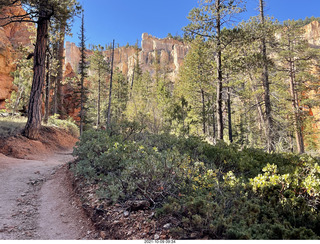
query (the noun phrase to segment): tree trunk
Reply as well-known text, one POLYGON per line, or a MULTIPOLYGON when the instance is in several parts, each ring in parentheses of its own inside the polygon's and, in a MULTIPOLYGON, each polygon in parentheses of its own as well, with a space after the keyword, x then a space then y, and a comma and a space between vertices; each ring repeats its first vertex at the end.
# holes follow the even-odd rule
POLYGON ((294 122, 295 137, 296 137, 297 150, 300 154, 305 152, 304 146, 304 142, 301 127, 301 122, 299 108, 298 103, 298 99, 295 87, 295 78, 294 63, 290 58, 290 90, 292 105, 293 116, 294 122))
MULTIPOLYGON (((213 141, 216 142, 216 125, 215 120, 216 122, 215 117, 215 103, 213 102, 212 107, 212 128, 213 132, 212 133, 213 141)), ((214 98, 212 98, 212 102, 213 100, 214 101, 214 98)))
POLYGON ((59 31, 60 31, 60 35, 58 45, 57 60, 58 60, 57 79, 57 96, 58 106, 58 110, 57 112, 61 115, 63 115, 65 111, 63 110, 64 106, 63 108, 64 99, 62 89, 63 74, 64 60, 64 41, 65 37, 66 25, 65 23, 61 23, 59 31))
POLYGON ((96 126, 97 124, 97 129, 99 128, 100 124, 100 111, 101 95, 101 81, 100 76, 101 76, 100 72, 100 68, 99 66, 98 77, 99 75, 98 86, 98 93, 97 108, 97 121, 96 126))
POLYGON ((222 89, 223 85, 222 68, 222 61, 221 40, 221 16, 220 18, 221 5, 220 0, 216 0, 216 9, 217 13, 216 20, 217 25, 216 26, 216 31, 217 37, 216 35, 217 41, 217 56, 216 60, 217 66, 217 75, 218 79, 217 84, 217 97, 216 101, 217 105, 217 139, 219 140, 223 140, 223 121, 222 100, 222 89))
MULTIPOLYGON (((271 112, 270 92, 269 81, 268 64, 267 55, 267 51, 265 34, 263 34, 263 36, 261 40, 261 50, 263 58, 263 71, 262 78, 264 90, 265 113, 265 122, 267 145, 267 151, 270 152, 274 151, 273 132, 273 124, 271 112)), ((260 0, 260 18, 263 28, 265 27, 264 6, 264 1, 260 0)))
POLYGON ((112 86, 113 74, 113 70, 114 54, 114 48, 115 40, 113 40, 113 48, 112 55, 111 66, 110 83, 109 97, 109 101, 107 113, 107 127, 109 127, 111 122, 111 110, 112 94, 112 86))
MULTIPOLYGON (((54 84, 54 88, 53 105, 52 114, 58 114, 58 89, 57 80, 57 76, 52 76, 51 79, 51 83, 54 84)), ((58 47, 58 45, 55 41, 53 44, 53 48, 52 52, 55 58, 57 59, 58 47)))
POLYGON ((253 84, 254 81, 250 73, 250 80, 252 84, 251 87, 251 89, 254 95, 256 104, 257 104, 257 109, 259 116, 259 129, 262 135, 264 129, 265 132, 265 121, 263 112, 258 95, 256 93, 256 84, 253 84))
POLYGON ((50 56, 48 52, 47 57, 46 66, 47 70, 46 77, 45 96, 45 106, 44 123, 46 124, 48 123, 49 111, 49 105, 50 87, 50 56))
POLYGON ((37 32, 37 36, 34 54, 34 65, 33 72, 34 70, 33 79, 28 109, 28 119, 25 127, 23 133, 24 136, 31 139, 38 139, 41 126, 41 110, 42 100, 41 98, 45 76, 45 67, 46 51, 48 35, 48 25, 49 21, 48 14, 42 10, 38 21, 37 32))
POLYGON ((202 120, 203 130, 203 134, 206 135, 206 113, 205 102, 205 98, 204 91, 205 90, 201 89, 201 93, 202 107, 202 120))
POLYGON ((233 143, 233 139, 232 126, 232 117, 231 104, 230 87, 228 87, 227 93, 228 91, 227 100, 228 116, 228 125, 229 139, 230 143, 233 143))
POLYGON ((86 75, 85 52, 85 40, 84 17, 84 13, 82 13, 81 24, 81 33, 80 38, 81 42, 80 47, 81 52, 79 65, 80 73, 80 87, 81 85, 80 92, 80 127, 80 136, 83 134, 85 121, 85 103, 86 97, 84 84, 84 80, 86 75))

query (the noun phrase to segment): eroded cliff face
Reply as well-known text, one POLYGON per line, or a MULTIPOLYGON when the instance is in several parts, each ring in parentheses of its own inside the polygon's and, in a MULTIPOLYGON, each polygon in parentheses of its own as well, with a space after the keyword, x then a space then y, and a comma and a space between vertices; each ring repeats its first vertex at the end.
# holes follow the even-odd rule
MULTIPOLYGON (((15 70, 15 66, 14 61, 17 57, 16 58, 15 50, 20 46, 27 46, 32 45, 30 38, 33 35, 31 29, 33 24, 29 23, 12 23, 0 28, 0 109, 5 109, 5 100, 10 98, 12 91, 17 88, 13 85, 13 78, 11 74, 15 70)), ((21 7, 10 7, 1 9, 0 18, 4 16, 22 15, 26 13, 21 7)), ((0 25, 3 24, 0 20, 0 25)))
MULTIPOLYGON (((143 32, 142 36, 141 49, 137 50, 134 46, 116 48, 114 52, 114 68, 119 70, 130 79, 132 77, 137 57, 139 60, 139 64, 143 72, 149 72, 152 76, 155 71, 154 63, 155 63, 158 56, 160 66, 162 70, 166 70, 167 74, 166 75, 173 81, 176 79, 179 69, 188 50, 188 46, 174 39, 159 39, 143 32)), ((79 48, 74 43, 66 42, 65 49, 65 77, 72 78, 78 69, 81 54, 79 48)), ((63 101, 65 112, 76 120, 78 120, 79 110, 76 108, 78 107, 75 101, 79 100, 73 92, 73 87, 68 83, 63 87, 64 97, 63 101)), ((103 53, 106 60, 111 60, 112 50, 105 50, 103 53)), ((88 58, 92 53, 89 49, 86 53, 88 58)))
POLYGON ((141 64, 143 71, 149 71, 152 75, 154 72, 154 67, 153 65, 156 60, 157 56, 160 62, 160 66, 168 71, 168 74, 172 81, 176 79, 179 69, 183 62, 184 59, 190 47, 177 40, 171 38, 159 39, 150 35, 146 33, 142 33, 142 40, 141 45, 142 49, 139 55, 139 60, 141 64))
MULTIPOLYGON (((318 49, 320 48, 320 24, 318 21, 314 21, 304 27, 305 33, 305 37, 308 41, 311 46, 318 49)), ((313 126, 315 133, 313 136, 315 139, 319 141, 320 139, 319 132, 320 134, 320 107, 315 107, 311 109, 310 109, 309 113, 314 116, 315 121, 319 121, 317 123, 313 125, 313 126)), ((318 88, 318 90, 311 90, 307 95, 307 96, 316 100, 319 99, 320 93, 320 88, 318 88)), ((318 67, 315 67, 313 71, 314 74, 319 74, 320 70, 318 67)), ((318 85, 320 86, 320 82, 318 85)))
MULTIPOLYGON (((183 62, 183 60, 188 51, 189 47, 181 42, 171 38, 160 39, 152 36, 144 32, 142 35, 141 49, 137 51, 135 47, 120 47, 115 49, 114 56, 114 67, 119 69, 124 75, 132 76, 137 57, 138 57, 141 68, 143 72, 147 71, 151 73, 151 76, 154 72, 154 64, 157 56, 159 58, 161 67, 167 70, 169 78, 173 79, 174 81, 177 76, 179 69, 183 62)), ((73 69, 77 70, 80 59, 80 52, 78 47, 74 43, 66 42, 66 64, 70 63, 73 69)), ((105 58, 111 60, 112 50, 106 50, 104 53, 105 58)))
POLYGON ((305 31, 304 37, 308 40, 309 44, 314 47, 316 48, 320 48, 320 24, 318 21, 314 21, 309 24, 303 27, 305 31))
POLYGON ((80 49, 75 45, 77 44, 73 43, 67 41, 65 44, 65 60, 66 68, 68 64, 72 66, 73 71, 77 71, 78 70, 78 66, 80 61, 80 54, 81 56, 80 49))
POLYGON ((10 98, 10 96, 11 92, 15 89, 13 85, 13 77, 11 76, 11 72, 15 70, 15 66, 13 63, 13 59, 12 55, 13 53, 13 49, 11 43, 7 37, 3 28, 0 28, 0 109, 4 109, 5 107, 5 100, 10 98))

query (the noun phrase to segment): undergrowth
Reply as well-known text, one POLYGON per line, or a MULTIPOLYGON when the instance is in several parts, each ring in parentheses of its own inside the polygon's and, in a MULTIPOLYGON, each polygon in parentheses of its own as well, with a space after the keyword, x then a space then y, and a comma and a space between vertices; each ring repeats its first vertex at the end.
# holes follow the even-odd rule
POLYGON ((1 117, 0 115, 0 137, 3 138, 9 137, 20 133, 23 129, 27 121, 27 118, 19 116, 15 116, 1 117))
MULTIPOLYGON (((0 138, 4 138, 16 135, 21 133, 25 126, 27 121, 27 117, 19 116, 21 115, 16 115, 12 116, 8 115, 9 116, 1 117, 0 115, 0 138)), ((79 135, 79 129, 75 123, 72 118, 70 118, 66 120, 62 120, 58 119, 58 115, 54 115, 49 117, 48 124, 45 126, 56 127, 57 127, 65 130, 73 136, 76 137, 80 136, 79 135)))
POLYGON ((196 137, 184 138, 166 134, 158 135, 143 133, 132 124, 128 124, 120 131, 88 131, 83 134, 74 150, 77 161, 73 169, 76 175, 82 177, 91 184, 97 184, 100 197, 111 200, 115 203, 124 202, 130 200, 145 200, 150 202, 150 208, 156 209, 158 218, 170 216, 180 221, 170 231, 178 239, 195 237, 200 238, 206 236, 212 239, 320 239, 320 216, 319 212, 320 174, 319 159, 305 155, 283 154, 269 154, 257 149, 240 149, 233 145, 229 146, 222 143, 213 146, 196 137))
POLYGON ((51 126, 58 127, 64 129, 72 135, 72 136, 77 137, 79 136, 79 130, 78 126, 77 126, 72 118, 67 118, 69 119, 65 120, 58 119, 59 115, 57 114, 54 115, 49 117, 47 126, 51 126))

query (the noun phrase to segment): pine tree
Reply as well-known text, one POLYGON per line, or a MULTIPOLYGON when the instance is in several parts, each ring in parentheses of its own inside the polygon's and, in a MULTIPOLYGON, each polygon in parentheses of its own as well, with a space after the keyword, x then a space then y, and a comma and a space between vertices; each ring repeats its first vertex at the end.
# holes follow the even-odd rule
POLYGON ((111 123, 111 110, 112 96, 112 92, 113 76, 113 71, 114 57, 115 41, 116 40, 113 40, 112 51, 111 63, 110 72, 110 79, 109 96, 109 100, 107 112, 107 119, 106 124, 107 122, 107 127, 110 127, 111 123))
POLYGON ((113 90, 114 90, 113 96, 114 96, 112 100, 113 101, 114 115, 114 120, 119 122, 124 120, 124 113, 127 107, 129 96, 129 86, 128 81, 121 71, 117 68, 114 73, 114 86, 113 90))
POLYGON ((28 17, 31 15, 37 24, 37 35, 34 53, 34 71, 29 103, 28 108, 28 120, 24 129, 23 135, 31 139, 36 139, 38 138, 41 125, 41 106, 42 102, 41 98, 41 94, 45 78, 45 66, 46 52, 50 19, 54 18, 60 21, 67 19, 71 19, 80 7, 75 0, 25 0, 18 1, 14 0, 0 1, 0 9, 5 6, 22 5, 27 6, 30 15, 10 16, 6 19, 2 19, 2 26, 15 22, 21 22, 25 21, 29 22, 34 21, 28 17))
POLYGON ((223 118, 222 101, 223 81, 222 54, 225 43, 223 41, 221 34, 222 26, 228 22, 234 15, 242 11, 241 5, 243 1, 239 0, 201 0, 199 8, 195 8, 190 12, 188 17, 191 22, 184 30, 192 35, 199 35, 208 38, 213 44, 215 50, 216 70, 217 77, 216 108, 217 130, 217 137, 219 140, 223 140, 223 118))
POLYGON ((271 152, 275 150, 274 143, 275 145, 274 139, 274 135, 273 121, 271 112, 270 91, 269 73, 268 66, 267 47, 266 43, 265 28, 264 3, 265 4, 264 0, 259 0, 260 8, 260 21, 262 26, 261 47, 261 52, 263 60, 263 71, 262 78, 264 90, 264 94, 265 116, 265 123, 267 142, 267 152, 271 152))
POLYGON ((87 60, 86 53, 86 43, 85 45, 86 40, 85 36, 84 19, 84 13, 82 13, 82 17, 80 33, 79 37, 80 41, 80 54, 81 52, 79 65, 80 83, 80 135, 82 135, 84 128, 86 115, 85 110, 85 105, 87 98, 86 93, 86 89, 84 85, 85 78, 87 77, 87 63, 86 58, 87 60))
POLYGON ((314 102, 308 101, 304 96, 307 92, 308 88, 319 82, 319 79, 314 75, 312 75, 312 71, 315 61, 319 59, 319 51, 310 47, 307 42, 303 37, 303 30, 297 22, 292 20, 289 20, 284 23, 280 31, 280 44, 277 52, 278 56, 277 58, 279 67, 278 68, 283 82, 287 84, 287 89, 289 97, 287 101, 291 101, 291 116, 293 123, 293 129, 295 136, 297 149, 298 153, 305 153, 304 137, 303 134, 304 120, 310 109, 306 109, 306 112, 303 112, 304 106, 314 104, 314 102), (306 100, 303 105, 302 100, 306 100))
POLYGON ((93 49, 93 53, 90 57, 90 65, 89 69, 93 72, 95 72, 91 76, 91 95, 93 96, 93 100, 96 105, 96 124, 97 128, 99 128, 101 121, 101 96, 105 97, 107 96, 106 91, 106 78, 107 74, 109 71, 109 64, 105 59, 103 53, 103 48, 100 46, 95 46, 93 49))
MULTIPOLYGON (((184 60, 184 63, 180 70, 180 73, 178 83, 175 88, 175 96, 178 101, 181 101, 181 109, 187 103, 189 107, 188 114, 189 120, 193 121, 191 128, 191 131, 198 131, 198 129, 192 127, 201 125, 202 135, 208 135, 208 111, 211 109, 208 107, 210 98, 213 91, 211 87, 211 75, 212 65, 210 64, 209 53, 209 45, 202 37, 198 36, 191 42, 189 51, 184 60)), ((185 123, 185 118, 180 122, 185 123)), ((184 127, 182 131, 186 131, 184 127)), ((176 109, 177 112, 181 110, 176 109)), ((172 114, 175 118, 176 115, 172 114)))
MULTIPOLYGON (((243 22, 238 25, 239 34, 242 36, 233 48, 236 49, 236 53, 232 55, 235 59, 233 66, 238 66, 238 70, 234 77, 239 81, 236 90, 240 100, 243 107, 236 107, 243 113, 239 119, 237 120, 242 124, 237 126, 241 129, 240 138, 248 138, 245 140, 240 139, 241 143, 248 142, 252 146, 265 147, 267 151, 268 149, 270 135, 266 121, 265 105, 265 91, 261 74, 263 73, 265 61, 264 57, 261 51, 261 38, 264 37, 268 48, 275 47, 277 43, 275 39, 276 21, 274 21, 269 18, 265 18, 264 26, 262 26, 260 17, 250 17, 250 20, 243 22), (247 133, 243 136, 241 133, 247 133)), ((267 55, 267 60, 268 70, 270 70, 274 67, 273 60, 267 55)), ((276 106, 276 99, 270 102, 274 109, 276 106)), ((273 131, 274 139, 277 132, 275 127, 273 131)), ((272 146, 276 146, 274 141, 272 146)), ((269 93, 275 89, 271 86, 272 90, 269 93)), ((267 80, 270 80, 269 75, 267 80)))

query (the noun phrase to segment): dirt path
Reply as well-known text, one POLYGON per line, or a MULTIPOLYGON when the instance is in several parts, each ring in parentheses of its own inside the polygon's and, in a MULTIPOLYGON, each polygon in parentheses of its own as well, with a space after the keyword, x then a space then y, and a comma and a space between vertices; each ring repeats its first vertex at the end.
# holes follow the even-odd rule
POLYGON ((42 160, 25 160, 10 158, 0 154, 0 240, 22 240, 38 239, 43 240, 65 240, 88 239, 95 239, 96 235, 90 221, 85 215, 78 200, 74 197, 71 184, 67 176, 67 171, 65 163, 72 160, 71 152, 64 152, 55 154, 42 160))

